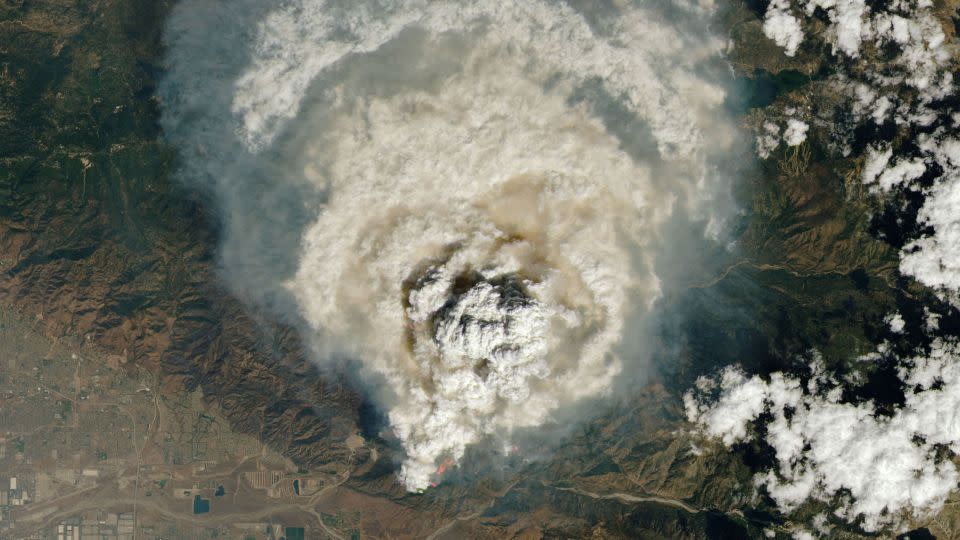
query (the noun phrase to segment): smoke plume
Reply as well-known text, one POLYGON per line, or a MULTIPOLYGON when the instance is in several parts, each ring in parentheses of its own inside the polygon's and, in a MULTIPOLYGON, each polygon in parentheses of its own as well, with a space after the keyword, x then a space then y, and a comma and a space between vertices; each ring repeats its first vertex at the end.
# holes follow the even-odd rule
POLYGON ((168 73, 160 92, 165 133, 181 152, 184 179, 206 186, 220 205, 224 224, 222 262, 225 278, 244 299, 300 322, 321 360, 334 351, 358 358, 368 379, 384 385, 377 392, 406 454, 400 480, 412 491, 429 485, 439 462, 461 459, 467 446, 489 437, 507 442, 515 429, 543 425, 559 407, 604 394, 632 361, 620 348, 635 314, 649 311, 663 289, 655 256, 670 239, 665 225, 678 210, 701 221, 712 234, 723 224, 712 194, 722 191, 713 163, 731 147, 733 128, 725 116, 721 41, 707 31, 711 6, 680 3, 497 1, 460 2, 293 0, 278 2, 187 0, 180 3, 167 29, 168 73))

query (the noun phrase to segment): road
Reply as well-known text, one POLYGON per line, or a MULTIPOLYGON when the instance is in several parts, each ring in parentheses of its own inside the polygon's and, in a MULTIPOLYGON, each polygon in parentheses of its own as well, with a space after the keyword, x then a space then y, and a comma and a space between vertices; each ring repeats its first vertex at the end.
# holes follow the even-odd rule
POLYGON ((631 494, 618 492, 607 494, 599 494, 572 487, 562 487, 554 486, 545 482, 541 482, 544 486, 555 490, 572 492, 584 496, 596 499, 608 499, 619 500, 623 502, 636 503, 653 502, 678 508, 692 514, 699 513, 703 509, 696 508, 680 500, 656 496, 642 496, 631 494))

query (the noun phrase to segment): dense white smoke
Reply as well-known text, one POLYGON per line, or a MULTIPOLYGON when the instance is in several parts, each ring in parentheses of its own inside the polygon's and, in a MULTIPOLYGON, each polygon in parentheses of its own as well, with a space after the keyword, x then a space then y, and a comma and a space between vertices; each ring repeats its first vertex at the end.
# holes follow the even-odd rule
POLYGON ((678 204, 716 229, 719 222, 703 203, 715 189, 710 156, 722 154, 735 138, 722 113, 724 94, 716 69, 721 43, 705 30, 710 7, 672 4, 644 8, 628 2, 588 3, 589 9, 561 2, 453 2, 296 0, 274 4, 188 0, 180 3, 168 30, 169 74, 162 90, 167 136, 180 146, 187 177, 209 182, 225 209, 224 267, 236 288, 261 301, 282 283, 317 342, 356 356, 370 376, 387 384, 389 421, 407 453, 400 478, 410 490, 428 487, 439 461, 460 459, 468 445, 490 436, 506 440, 515 429, 543 424, 558 407, 606 392, 624 365, 618 353, 628 314, 648 308, 660 293, 651 247, 662 240, 662 226, 678 204))

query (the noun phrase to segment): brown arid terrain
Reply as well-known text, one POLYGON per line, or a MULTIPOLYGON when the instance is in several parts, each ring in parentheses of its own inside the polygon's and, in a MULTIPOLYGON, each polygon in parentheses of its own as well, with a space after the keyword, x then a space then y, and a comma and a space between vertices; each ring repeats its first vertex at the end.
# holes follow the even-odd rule
MULTIPOLYGON (((869 352, 874 323, 894 306, 927 293, 897 277, 897 250, 872 234, 870 215, 881 212, 857 179, 857 159, 831 160, 822 149, 827 134, 814 128, 805 144, 787 149, 753 169, 738 189, 749 210, 738 239, 742 252, 724 269, 663 300, 698 316, 663 322, 663 340, 684 345, 659 354, 654 381, 628 396, 597 406, 597 417, 561 434, 559 445, 526 447, 504 459, 478 448, 438 486, 422 494, 409 494, 396 482, 396 449, 374 407, 346 375, 314 365, 295 330, 249 310, 218 281, 216 245, 219 224, 204 195, 184 188, 174 176, 177 157, 161 138, 154 88, 163 71, 160 36, 170 0, 0 0, 0 484, 17 497, 0 499, 0 538, 55 538, 59 526, 96 538, 722 538, 790 537, 795 525, 768 500, 753 496, 751 467, 771 459, 759 445, 741 444, 733 453, 701 451, 684 418, 680 396, 697 376, 736 361, 758 372, 776 370, 807 350, 869 352)), ((789 106, 831 111, 830 89, 816 80, 827 54, 785 60, 762 34, 758 14, 745 4, 727 10, 722 21, 737 42, 731 60, 746 89, 772 79, 773 94, 747 109, 744 128, 780 114, 789 106)), ((952 538, 959 519, 952 503, 926 527, 939 538, 952 538)), ((813 503, 796 514, 801 519, 823 510, 813 503)), ((860 538, 858 531, 836 529, 835 538, 860 538)))
POLYGON ((161 73, 157 61, 160 26, 167 6, 161 2, 50 2, 3 6, 2 29, 4 36, 3 132, 2 293, 6 304, 36 317, 47 336, 79 336, 122 358, 122 364, 151 370, 170 391, 210 388, 208 394, 243 431, 258 434, 308 463, 338 462, 348 454, 343 441, 353 433, 359 398, 334 379, 321 380, 307 365, 291 332, 257 320, 218 289, 213 274, 213 224, 198 195, 183 192, 169 175, 175 158, 157 139, 156 102, 151 96, 155 77, 161 73), (265 401, 250 402, 251 389, 265 401))

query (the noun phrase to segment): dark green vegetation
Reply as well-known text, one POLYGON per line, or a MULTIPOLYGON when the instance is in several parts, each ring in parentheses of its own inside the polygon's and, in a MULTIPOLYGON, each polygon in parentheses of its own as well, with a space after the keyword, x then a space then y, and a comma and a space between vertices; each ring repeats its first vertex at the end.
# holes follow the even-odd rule
MULTIPOLYGON (((831 369, 844 373, 852 357, 869 351, 882 335, 883 316, 895 309, 918 318, 915 299, 923 293, 896 278, 897 251, 871 234, 871 215, 880 213, 860 187, 856 161, 831 159, 825 149, 828 133, 816 127, 798 150, 780 151, 751 171, 739 189, 747 213, 738 231, 738 251, 726 270, 665 299, 658 381, 618 402, 599 404, 597 418, 564 434, 559 448, 529 446, 505 463, 477 449, 445 483, 421 496, 406 494, 395 485, 390 445, 376 437, 383 418, 340 376, 319 373, 310 363, 294 331, 248 312, 218 285, 215 269, 217 222, 202 194, 189 191, 175 181, 176 156, 163 144, 157 124, 160 105, 152 92, 162 74, 160 30, 171 2, 158 0, 32 1, 0 0, 0 299, 36 317, 48 335, 89 339, 125 361, 161 373, 166 392, 184 392, 200 386, 242 433, 252 433, 305 468, 367 459, 370 448, 350 452, 343 441, 359 429, 381 457, 349 479, 342 489, 411 509, 395 531, 421 530, 422 520, 441 525, 461 517, 451 535, 498 538, 531 533, 547 537, 758 538, 764 528, 784 525, 770 501, 749 501, 752 469, 771 461, 768 448, 742 444, 734 453, 692 454, 678 397, 698 376, 735 362, 758 374, 799 367, 801 355, 819 349, 831 369)), ((826 51, 813 49, 788 62, 761 34, 759 18, 745 5, 727 12, 725 22, 738 44, 733 60, 745 90, 730 106, 750 109, 748 122, 758 122, 786 105, 814 105, 813 115, 831 119, 837 102, 818 81, 826 51)), ((854 400, 892 396, 889 373, 880 364, 854 400)), ((303 537, 303 529, 287 529, 287 538, 303 537)))

